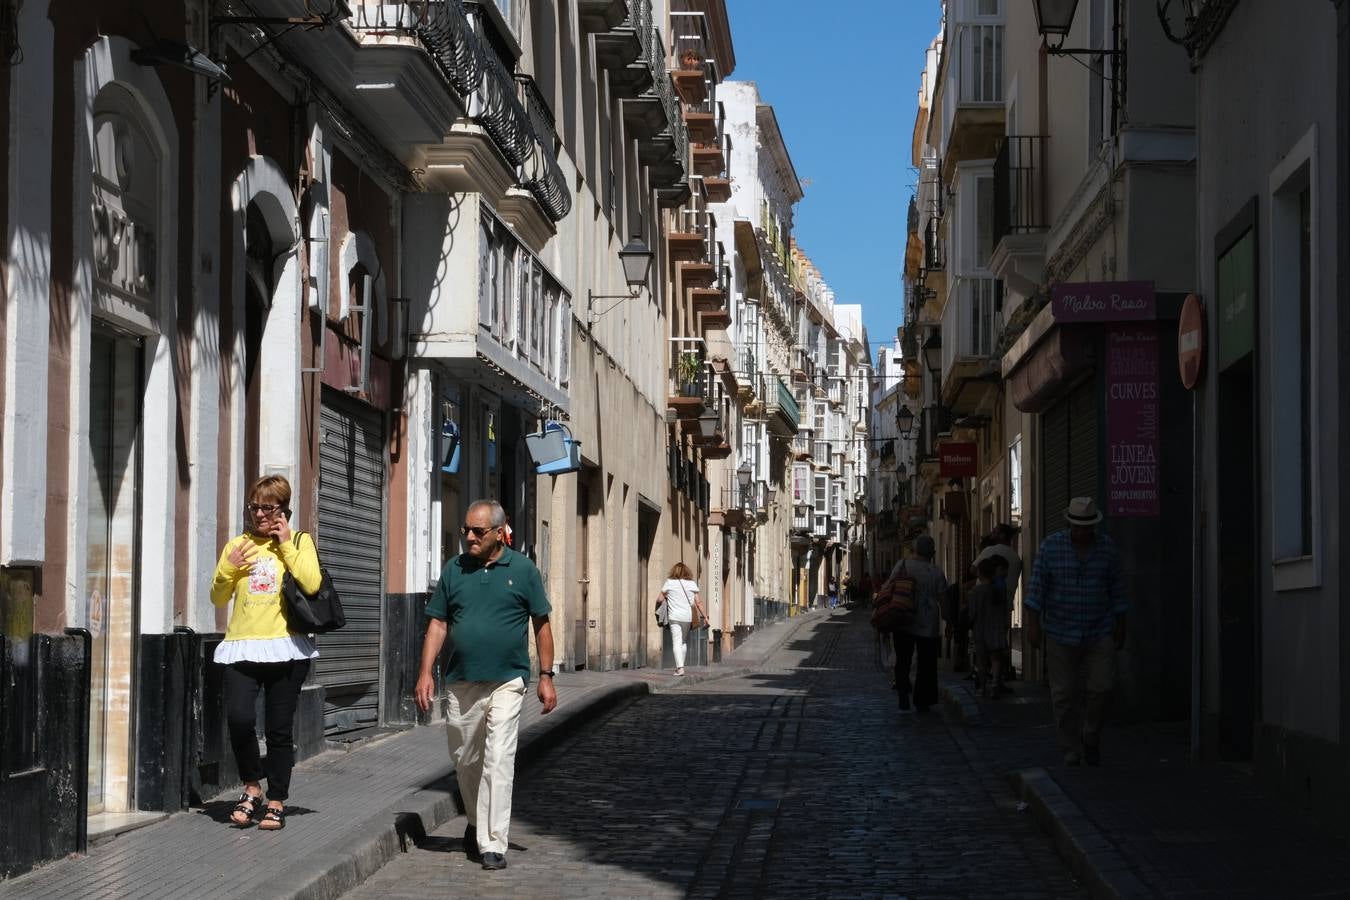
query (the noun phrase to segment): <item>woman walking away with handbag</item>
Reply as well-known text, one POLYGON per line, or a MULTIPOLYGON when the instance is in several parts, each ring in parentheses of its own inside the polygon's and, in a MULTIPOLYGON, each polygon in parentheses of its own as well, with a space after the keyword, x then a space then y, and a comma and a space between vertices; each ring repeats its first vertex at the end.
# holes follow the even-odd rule
POLYGON ((211 603, 220 608, 233 600, 226 635, 214 653, 214 662, 225 666, 224 681, 230 739, 244 789, 229 820, 239 828, 258 824, 261 830, 279 830, 285 826, 285 807, 294 760, 293 724, 301 687, 318 652, 310 636, 290 633, 283 611, 282 578, 288 572, 302 592, 313 593, 319 589, 322 578, 314 540, 306 533, 293 534, 289 526, 291 487, 284 477, 273 475, 260 478, 249 490, 247 507, 249 526, 244 533, 226 542, 211 585, 211 603), (260 690, 264 693, 266 760, 260 760, 255 728, 255 702, 260 690), (260 780, 267 777, 266 809, 260 780))
POLYGON ((676 667, 675 675, 681 676, 685 675, 686 638, 695 621, 706 622, 708 618, 699 600, 699 587, 693 579, 692 572, 682 561, 673 566, 657 598, 657 606, 664 604, 671 635, 676 667))
POLYGON ((940 600, 948 585, 945 575, 933 561, 936 551, 935 540, 925 533, 914 540, 915 558, 902 560, 891 573, 889 581, 906 576, 914 580, 913 616, 905 626, 892 632, 895 655, 895 684, 898 696, 899 715, 908 715, 914 710, 925 712, 939 700, 937 677, 937 656, 939 648, 940 600), (910 679, 911 662, 917 654, 917 669, 914 681, 910 679))

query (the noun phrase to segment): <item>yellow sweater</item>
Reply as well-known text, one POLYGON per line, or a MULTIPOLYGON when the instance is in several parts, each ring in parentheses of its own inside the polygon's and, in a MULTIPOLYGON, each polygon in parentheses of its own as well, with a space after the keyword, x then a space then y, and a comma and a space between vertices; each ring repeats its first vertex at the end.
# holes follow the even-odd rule
POLYGON ((226 605, 231 599, 235 600, 224 641, 285 638, 290 633, 284 617, 281 595, 282 577, 288 570, 302 591, 312 593, 320 587, 321 575, 314 539, 307 533, 296 532, 290 541, 279 544, 273 539, 246 533, 228 542, 222 551, 212 582, 211 601, 217 608, 226 605), (256 551, 247 567, 235 567, 228 558, 230 550, 241 542, 251 543, 256 551))

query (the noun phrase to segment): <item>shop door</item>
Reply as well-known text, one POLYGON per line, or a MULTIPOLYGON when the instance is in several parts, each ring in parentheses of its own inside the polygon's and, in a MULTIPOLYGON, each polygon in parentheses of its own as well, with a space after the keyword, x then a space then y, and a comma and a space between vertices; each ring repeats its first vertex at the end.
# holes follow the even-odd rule
POLYGON ((318 550, 342 600, 348 623, 343 629, 317 638, 320 655, 314 670, 314 678, 325 687, 324 733, 333 734, 379 724, 381 605, 383 591, 385 444, 381 416, 377 411, 325 388, 322 400, 319 470, 318 550))
POLYGON ((1255 486, 1258 481, 1256 450, 1255 377, 1254 353, 1246 354, 1220 373, 1218 380, 1217 453, 1219 490, 1217 494, 1219 567, 1218 572, 1220 705, 1219 714, 1219 753, 1226 760, 1248 760, 1252 756, 1259 668, 1257 649, 1256 562, 1259 558, 1255 486))
POLYGON ((86 562, 84 581, 88 625, 91 635, 88 809, 90 814, 131 810, 133 676, 139 567, 141 367, 141 342, 97 331, 91 337, 89 436, 84 461, 88 482, 88 509, 85 522, 86 562))

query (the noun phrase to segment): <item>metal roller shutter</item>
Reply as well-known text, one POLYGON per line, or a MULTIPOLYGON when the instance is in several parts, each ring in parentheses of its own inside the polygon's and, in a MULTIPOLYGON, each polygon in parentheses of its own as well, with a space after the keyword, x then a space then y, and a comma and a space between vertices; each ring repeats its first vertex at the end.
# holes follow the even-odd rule
POLYGON ((1070 403, 1065 399, 1050 408, 1041 416, 1041 444, 1042 452, 1041 475, 1041 493, 1043 534, 1049 535, 1063 528, 1062 513, 1069 503, 1070 403))
POLYGON ((1097 412, 1098 406, 1094 380, 1090 379, 1073 390, 1069 398, 1069 497, 1090 496, 1095 498, 1100 506, 1105 499, 1098 495, 1098 417, 1097 412))
POLYGON ((384 545, 383 488, 385 477, 383 424, 379 413, 325 388, 322 405, 319 471, 318 546, 323 565, 327 568, 343 601, 348 623, 339 631, 317 637, 320 657, 315 668, 315 679, 326 687, 325 732, 329 734, 378 724, 379 712, 380 623, 384 545))

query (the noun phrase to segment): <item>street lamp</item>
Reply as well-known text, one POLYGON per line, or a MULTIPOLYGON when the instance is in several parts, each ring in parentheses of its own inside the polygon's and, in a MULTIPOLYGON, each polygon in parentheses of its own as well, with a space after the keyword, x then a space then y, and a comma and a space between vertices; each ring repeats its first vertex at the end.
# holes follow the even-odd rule
POLYGON ((896 423, 897 429, 901 436, 908 437, 911 432, 915 418, 913 411, 909 408, 907 404, 902 404, 896 414, 896 423))
POLYGON ((618 295, 597 295, 588 289, 588 326, 617 307, 622 301, 637 298, 647 281, 654 254, 640 238, 634 237, 618 254, 626 282, 630 290, 630 294, 618 295), (617 302, 598 313, 594 313, 592 309, 594 300, 613 300, 617 302))
POLYGON ((707 406, 697 420, 699 425, 702 437, 707 438, 711 438, 715 436, 721 423, 720 417, 715 409, 711 406, 707 406))
POLYGON ((640 239, 635 237, 618 253, 626 282, 632 290, 635 295, 646 282, 655 255, 640 239))
MULTIPOLYGON (((1123 49, 1107 48, 1068 49, 1062 46, 1071 29, 1075 14, 1078 0, 1033 0, 1033 5, 1036 16, 1038 32, 1046 42, 1046 51, 1052 55, 1090 55, 1109 56, 1124 55, 1123 49), (1053 44, 1048 41, 1052 36, 1058 38, 1058 42, 1053 44)), ((1164 28, 1167 21, 1163 18, 1164 28)))
POLYGON ((1078 0, 1032 0, 1039 34, 1046 39, 1053 35, 1058 37, 1061 45, 1071 29, 1078 0))
POLYGON ((741 490, 741 496, 746 505, 749 505, 749 494, 748 489, 753 476, 753 471, 748 461, 743 461, 736 471, 737 480, 741 490))

